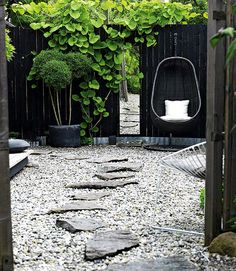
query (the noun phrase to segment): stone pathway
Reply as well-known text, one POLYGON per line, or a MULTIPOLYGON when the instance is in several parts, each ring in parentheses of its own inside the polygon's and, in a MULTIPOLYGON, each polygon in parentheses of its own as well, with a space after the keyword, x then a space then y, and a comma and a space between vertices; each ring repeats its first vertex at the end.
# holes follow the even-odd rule
MULTIPOLYGON (((135 178, 135 172, 142 170, 142 164, 127 162, 128 158, 110 157, 101 157, 100 159, 88 160, 87 163, 102 164, 102 166, 98 167, 98 172, 93 177, 103 179, 103 181, 94 180, 67 184, 65 188, 82 189, 89 189, 91 190, 82 192, 72 195, 72 202, 70 202, 61 207, 54 208, 48 211, 48 214, 58 213, 73 212, 85 210, 106 210, 101 201, 105 197, 111 196, 111 192, 107 191, 102 191, 96 192, 90 189, 108 189, 122 187, 129 184, 138 184, 138 182, 135 178), (127 178, 132 178, 129 180, 125 179, 127 178)), ((91 218, 75 217, 68 219, 56 219, 56 226, 64 229, 72 233, 75 233, 81 231, 95 231, 94 235, 86 242, 85 259, 90 261, 103 258, 109 256, 114 256, 122 252, 133 248, 139 246, 140 242, 139 237, 133 234, 129 229, 125 230, 121 229, 109 230, 109 225, 107 225, 101 221, 91 218), (101 227, 106 229, 101 231, 101 227)), ((108 266, 107 271, 147 271, 151 270, 166 271, 173 271, 196 270, 195 266, 182 257, 166 257, 153 260, 144 260, 137 262, 114 264, 108 266)), ((70 160, 80 160, 80 156, 69 156, 67 155, 63 158, 70 160)))
POLYGON ((124 102, 122 99, 120 102, 120 134, 140 134, 140 115, 139 110, 140 112, 139 105, 139 101, 140 95, 136 94, 131 94, 130 92, 128 95, 128 102, 124 102))

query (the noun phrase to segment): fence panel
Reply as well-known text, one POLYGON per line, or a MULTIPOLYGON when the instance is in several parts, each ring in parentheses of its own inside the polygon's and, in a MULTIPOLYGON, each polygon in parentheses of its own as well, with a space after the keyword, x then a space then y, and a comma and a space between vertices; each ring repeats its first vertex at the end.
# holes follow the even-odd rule
POLYGON ((183 137, 190 137, 201 138, 205 137, 206 106, 206 68, 207 46, 207 40, 206 35, 207 29, 205 25, 180 25, 176 26, 167 26, 164 28, 157 27, 157 31, 159 32, 157 46, 147 48, 144 43, 141 47, 141 70, 144 74, 144 78, 142 82, 141 100, 140 109, 140 118, 141 136, 167 136, 169 135, 157 128, 153 127, 150 115, 150 107, 152 87, 156 68, 159 63, 165 58, 173 56, 179 56, 187 58, 194 64, 196 71, 200 89, 202 104, 200 115, 198 122, 194 130, 186 132, 182 132, 176 135, 183 137))
MULTIPOLYGON (((16 53, 13 61, 8 64, 9 100, 9 109, 10 131, 20 133, 21 137, 30 138, 44 134, 48 129, 48 125, 56 123, 53 114, 47 90, 41 85, 35 89, 31 89, 31 83, 26 79, 32 65, 33 56, 31 52, 34 51, 38 52, 47 47, 47 42, 41 32, 34 31, 29 29, 17 28, 12 28, 12 39, 16 49, 16 53)), ((164 28, 157 27, 158 34, 158 46, 151 48, 147 48, 144 43, 140 49, 141 55, 140 60, 141 66, 141 70, 144 74, 144 78, 142 84, 140 111, 140 118, 141 136, 165 136, 166 134, 153 127, 150 117, 150 102, 152 86, 156 67, 161 60, 167 57, 177 55, 187 57, 193 62, 196 69, 200 87, 202 102, 202 106, 201 113, 197 127, 192 131, 183 133, 178 136, 187 137, 205 137, 206 73, 206 26, 194 25, 196 26, 168 26, 164 28)), ((101 136, 119 135, 119 95, 111 94, 106 104, 110 116, 102 121, 100 130, 97 136, 101 136)), ((73 103, 73 117, 72 122, 77 123, 81 122, 81 110, 78 103, 73 103)), ((67 113, 68 106, 65 101, 64 93, 61 98, 63 113, 63 120, 67 119, 67 113)), ((104 82, 99 82, 103 87, 101 94, 104 98, 109 90, 105 89, 104 82)), ((74 88, 75 93, 79 91, 77 82, 74 88)))

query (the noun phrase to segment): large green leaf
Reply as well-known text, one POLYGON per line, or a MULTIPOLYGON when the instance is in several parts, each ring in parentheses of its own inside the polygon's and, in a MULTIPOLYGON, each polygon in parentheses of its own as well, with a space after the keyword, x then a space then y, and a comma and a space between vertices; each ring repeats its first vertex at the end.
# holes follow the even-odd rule
POLYGON ((90 88, 98 90, 100 87, 100 85, 98 81, 94 79, 94 81, 93 79, 90 83, 89 81, 89 86, 90 88))
POLYGON ((89 41, 92 45, 93 44, 100 40, 100 36, 93 33, 90 33, 89 36, 89 41))
POLYGON ((103 20, 100 18, 95 19, 97 20, 91 19, 91 21, 92 25, 97 28, 100 28, 103 24, 103 20))
POLYGON ((117 63, 117 65, 121 64, 123 60, 123 56, 122 52, 118 54, 115 54, 114 57, 114 61, 116 65, 117 63))
POLYGON ((112 51, 116 51, 118 46, 117 47, 117 43, 116 42, 111 40, 107 40, 107 47, 112 51))
POLYGON ((100 71, 101 71, 100 65, 97 63, 92 63, 91 68, 92 66, 92 69, 99 72, 100 71))
POLYGON ((70 12, 70 16, 74 19, 76 20, 77 19, 80 17, 80 12, 77 10, 71 10, 70 12))
POLYGON ((71 5, 71 10, 76 11, 80 8, 81 5, 79 1, 75 0, 72 1, 70 7, 71 5))
POLYGON ((77 38, 73 36, 68 39, 68 43, 70 46, 74 46, 77 42, 77 38))

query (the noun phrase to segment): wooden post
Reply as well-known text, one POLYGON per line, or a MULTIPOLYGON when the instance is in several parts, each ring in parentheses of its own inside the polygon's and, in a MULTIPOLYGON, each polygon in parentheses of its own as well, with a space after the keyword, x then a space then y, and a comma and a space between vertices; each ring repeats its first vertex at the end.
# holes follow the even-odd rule
POLYGON ((9 168, 9 160, 8 137, 8 101, 7 78, 6 58, 5 43, 5 13, 4 0, 0 0, 0 271, 9 271, 13 270, 13 263, 12 240, 11 211, 10 202, 10 191, 9 168))
POLYGON ((207 129, 206 133, 207 143, 207 149, 206 180, 206 184, 205 217, 205 245, 209 245, 212 239, 221 232, 222 204, 222 167, 223 141, 222 134, 224 129, 223 125, 224 123, 224 88, 225 46, 223 40, 214 50, 210 45, 209 41, 212 36, 217 33, 220 28, 225 26, 224 14, 225 10, 224 1, 220 0, 209 0, 208 41, 208 53, 207 76, 207 129))
MULTIPOLYGON (((236 215, 236 201, 235 203, 236 195, 236 130, 231 131, 233 126, 236 122, 236 61, 234 58, 230 65, 227 65, 226 72, 226 80, 225 103, 225 156, 224 179, 224 188, 223 223, 223 227, 225 231, 230 229, 228 221, 231 217, 236 215)), ((227 26, 232 26, 236 27, 236 22, 232 13, 232 5, 236 3, 236 0, 227 1, 227 10, 226 14, 227 22, 227 26)), ((228 37, 227 44, 227 49, 231 40, 228 37)))

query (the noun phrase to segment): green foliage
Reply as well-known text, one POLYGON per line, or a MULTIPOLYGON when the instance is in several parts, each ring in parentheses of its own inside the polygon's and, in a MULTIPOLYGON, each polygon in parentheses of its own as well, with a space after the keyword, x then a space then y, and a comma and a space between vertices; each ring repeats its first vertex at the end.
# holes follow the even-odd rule
POLYGON ((140 80, 142 76, 142 73, 140 73, 139 65, 139 61, 140 57, 138 50, 134 47, 131 49, 126 50, 125 54, 126 70, 126 74, 128 89, 129 92, 134 93, 140 93, 141 89, 141 82, 140 80))
MULTIPOLYGON (((158 32, 154 29, 156 25, 164 26, 168 24, 186 24, 191 21, 196 17, 202 17, 202 15, 193 13, 191 4, 185 5, 178 3, 164 3, 158 0, 129 1, 127 0, 118 1, 110 0, 89 0, 85 1, 71 0, 56 0, 58 1, 41 2, 37 4, 32 2, 27 4, 16 4, 12 5, 12 9, 15 13, 18 21, 21 25, 29 25, 32 29, 36 30, 40 29, 44 32, 44 36, 49 39, 48 44, 50 48, 54 48, 64 52, 71 51, 78 51, 83 54, 90 54, 92 61, 89 65, 93 71, 93 75, 85 76, 84 81, 80 84, 81 90, 80 95, 73 95, 73 99, 80 103, 83 120, 88 125, 80 131, 82 137, 89 135, 90 137, 98 131, 98 127, 103 117, 110 116, 105 107, 106 102, 111 92, 118 93, 120 83, 123 79, 120 73, 123 56, 123 50, 129 50, 133 47, 128 40, 132 34, 136 44, 146 43, 148 47, 156 45, 158 32), (95 78, 99 78, 99 82, 103 81, 106 87, 101 86, 95 78), (97 33, 102 33, 101 29, 106 32, 106 37, 97 33), (98 90, 102 91, 104 99, 99 96, 98 90), (90 110, 90 105, 93 105, 94 111, 90 110), (100 32, 97 28, 101 28, 100 32)), ((138 88, 138 78, 133 76, 130 83, 138 88)), ((75 60, 73 55, 70 60, 72 64, 75 60)), ((141 78, 142 74, 137 74, 141 78)))
POLYGON ((38 80, 42 79, 42 69, 47 62, 51 60, 64 61, 64 54, 58 50, 42 50, 33 60, 33 65, 29 74, 28 79, 29 80, 35 79, 38 80))
POLYGON ((11 40, 9 36, 9 32, 10 31, 6 30, 6 57, 8 61, 11 61, 14 55, 15 51, 15 47, 11 44, 11 40))
POLYGON ((200 203, 200 208, 203 209, 204 209, 205 203, 205 188, 202 188, 200 191, 200 197, 199 195, 200 203))
POLYGON ((44 82, 48 87, 52 87, 56 89, 57 91, 67 87, 66 86, 70 84, 72 77, 72 72, 66 62, 57 60, 51 60, 42 65, 40 75, 44 82))
POLYGON ((56 49, 51 50, 43 50, 34 58, 32 67, 27 80, 43 80, 47 87, 49 88, 52 105, 56 121, 58 125, 62 124, 61 118, 60 105, 58 99, 58 91, 62 89, 66 89, 67 86, 70 85, 69 96, 69 117, 68 124, 70 124, 71 118, 71 110, 72 88, 72 82, 74 78, 79 78, 84 76, 88 74, 91 69, 89 65, 91 61, 88 57, 80 53, 71 52, 67 53, 63 53, 56 49), (54 94, 51 92, 54 91, 54 94))
POLYGON ((91 68, 92 60, 86 56, 80 53, 76 52, 70 52, 64 56, 64 59, 67 64, 70 68, 73 74, 74 79, 75 78, 79 78, 84 76, 90 73, 91 72, 91 68))
POLYGON ((208 12, 208 0, 173 0, 173 2, 179 2, 183 4, 191 4, 192 6, 192 17, 189 21, 189 24, 207 24, 208 15, 207 10, 208 12))

